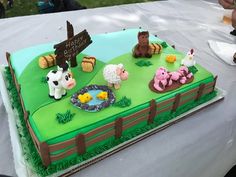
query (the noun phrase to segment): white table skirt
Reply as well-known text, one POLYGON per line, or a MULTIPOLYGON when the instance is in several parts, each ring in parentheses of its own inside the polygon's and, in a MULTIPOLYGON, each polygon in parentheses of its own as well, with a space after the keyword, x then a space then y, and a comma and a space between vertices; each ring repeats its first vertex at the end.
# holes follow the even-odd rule
MULTIPOLYGON (((76 33, 86 28, 90 34, 95 34, 116 31, 126 28, 136 28, 140 26, 161 38, 171 44, 174 44, 178 50, 186 52, 191 48, 196 49, 196 61, 215 74, 219 76, 217 86, 229 92, 224 101, 211 106, 191 116, 187 119, 104 160, 80 172, 80 176, 103 177, 128 177, 132 176, 141 177, 145 176, 154 177, 223 177, 232 165, 236 163, 236 111, 235 107, 236 99, 236 67, 230 66, 221 61, 213 54, 208 46, 207 41, 210 39, 224 42, 235 43, 235 38, 228 33, 233 29, 220 22, 225 11, 217 4, 217 0, 211 2, 207 2, 198 0, 169 0, 171 1, 154 2, 148 3, 118 6, 52 14, 20 17, 5 19, 0 19, 0 62, 6 65, 5 54, 6 51, 13 52, 29 46, 66 39, 66 20, 69 20, 74 26, 76 33)), ((2 160, 0 162, 0 174, 16 176, 11 146, 7 114, 2 103, 2 98, 0 95, 0 156, 2 160)))

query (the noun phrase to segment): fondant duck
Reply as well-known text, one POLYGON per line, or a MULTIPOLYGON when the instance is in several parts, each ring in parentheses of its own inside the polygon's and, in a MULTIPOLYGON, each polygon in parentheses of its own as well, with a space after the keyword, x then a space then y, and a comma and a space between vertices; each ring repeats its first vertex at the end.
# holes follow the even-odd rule
POLYGON ((81 103, 86 103, 92 100, 93 99, 91 95, 88 93, 83 93, 85 94, 80 94, 78 95, 78 99, 79 99, 81 103))
POLYGON ((174 55, 169 55, 166 57, 166 61, 169 63, 174 63, 176 60, 176 56, 174 55))
POLYGON ((104 91, 100 92, 98 95, 97 93, 97 98, 101 100, 107 100, 108 98, 108 93, 104 91))

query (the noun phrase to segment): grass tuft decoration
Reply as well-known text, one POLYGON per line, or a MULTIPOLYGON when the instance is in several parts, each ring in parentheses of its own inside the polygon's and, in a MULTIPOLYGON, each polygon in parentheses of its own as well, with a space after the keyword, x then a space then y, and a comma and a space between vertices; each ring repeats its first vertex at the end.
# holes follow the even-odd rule
POLYGON ((193 73, 194 74, 199 71, 198 70, 195 66, 190 66, 192 67, 188 67, 189 71, 193 73))
POLYGON ((72 119, 75 115, 75 113, 71 113, 70 110, 67 110, 66 113, 58 113, 56 114, 56 118, 59 124, 63 124, 67 123, 72 120, 72 119))
POLYGON ((168 46, 168 45, 165 41, 161 43, 161 45, 163 48, 167 48, 168 46))
POLYGON ((46 77, 42 77, 41 80, 42 83, 46 84, 47 82, 47 81, 46 77))
POLYGON ((136 65, 141 67, 145 66, 149 67, 147 66, 154 65, 149 61, 145 60, 141 60, 135 63, 136 65))
POLYGON ((123 99, 121 99, 115 103, 114 102, 114 106, 118 107, 123 108, 127 107, 131 105, 131 99, 130 99, 125 96, 123 97, 121 98, 123 99))

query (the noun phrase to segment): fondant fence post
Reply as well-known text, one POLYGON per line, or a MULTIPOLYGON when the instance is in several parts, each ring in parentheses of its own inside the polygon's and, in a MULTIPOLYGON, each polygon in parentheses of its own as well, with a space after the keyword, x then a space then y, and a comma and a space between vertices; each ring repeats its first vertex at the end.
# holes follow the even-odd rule
POLYGON ((115 137, 116 139, 121 137, 122 136, 123 126, 123 120, 124 119, 120 118, 116 120, 115 123, 115 137))
POLYGON ((69 39, 73 37, 74 35, 74 30, 72 25, 68 20, 67 22, 67 38, 69 39))
POLYGON ((39 149, 42 160, 44 166, 46 166, 50 165, 51 161, 50 157, 49 148, 48 144, 45 142, 41 142, 39 146, 40 146, 39 149))
MULTIPOLYGON (((19 95, 21 91, 21 85, 17 83, 17 80, 16 83, 18 85, 18 89, 17 87, 18 91, 19 95)), ((15 78, 16 78, 16 77, 15 76, 15 78)))
POLYGON ((8 64, 8 65, 10 69, 11 74, 16 87, 18 92, 20 91, 20 87, 16 80, 15 73, 14 74, 14 69, 12 67, 10 59, 10 53, 6 52, 6 57, 8 64))
MULTIPOLYGON (((68 21, 67 22, 67 38, 69 39, 74 37, 74 29, 72 24, 68 21)), ((72 56, 72 58, 70 60, 71 67, 76 67, 77 65, 76 59, 76 55, 72 56)))
POLYGON ((24 112, 24 120, 27 121, 28 121, 29 115, 28 111, 24 111, 26 110, 22 111, 24 112))
POLYGON ((13 80, 17 90, 21 105, 21 106, 23 110, 24 116, 24 120, 27 122, 28 121, 29 113, 25 108, 24 103, 22 99, 21 92, 21 86, 22 85, 18 84, 15 74, 14 69, 12 67, 10 60, 10 53, 6 52, 6 58, 8 63, 8 67, 9 66, 12 77, 13 80))
POLYGON ((214 81, 213 87, 213 91, 214 91, 216 84, 216 83, 218 76, 215 76, 214 81))
POLYGON ((150 111, 148 119, 148 124, 154 123, 153 122, 156 115, 156 102, 153 98, 150 102, 150 111))
POLYGON ((199 88, 196 99, 194 100, 196 101, 200 99, 202 95, 205 88, 205 84, 201 84, 199 87, 199 88))
POLYGON ((11 69, 10 54, 11 53, 6 52, 6 57, 8 65, 10 68, 11 69))
POLYGON ((174 103, 172 108, 172 112, 175 112, 178 107, 180 102, 181 94, 176 94, 174 103))
POLYGON ((84 134, 78 134, 80 135, 76 136, 75 141, 76 139, 77 149, 78 154, 82 155, 83 154, 87 151, 86 150, 85 138, 84 134))

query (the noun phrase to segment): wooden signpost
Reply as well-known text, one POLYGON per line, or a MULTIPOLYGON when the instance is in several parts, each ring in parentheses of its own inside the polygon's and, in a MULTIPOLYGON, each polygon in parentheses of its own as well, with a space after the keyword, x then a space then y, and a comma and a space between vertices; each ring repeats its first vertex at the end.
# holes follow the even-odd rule
POLYGON ((71 67, 75 67, 77 66, 76 55, 77 55, 82 51, 89 45, 92 43, 91 37, 90 36, 86 30, 84 30, 76 35, 74 35, 74 30, 72 24, 70 24, 67 20, 67 35, 68 39, 58 44, 54 45, 56 57, 56 64, 60 66, 62 66, 67 62, 65 61, 70 61, 70 63, 71 67))

